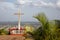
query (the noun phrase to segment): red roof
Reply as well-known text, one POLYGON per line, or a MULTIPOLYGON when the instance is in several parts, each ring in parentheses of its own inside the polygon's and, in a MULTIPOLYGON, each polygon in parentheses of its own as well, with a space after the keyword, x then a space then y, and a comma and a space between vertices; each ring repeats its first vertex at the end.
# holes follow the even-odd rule
MULTIPOLYGON (((9 30, 18 30, 18 28, 14 27, 13 28, 9 28, 9 30)), ((20 30, 25 30, 25 28, 24 27, 20 27, 20 30)))

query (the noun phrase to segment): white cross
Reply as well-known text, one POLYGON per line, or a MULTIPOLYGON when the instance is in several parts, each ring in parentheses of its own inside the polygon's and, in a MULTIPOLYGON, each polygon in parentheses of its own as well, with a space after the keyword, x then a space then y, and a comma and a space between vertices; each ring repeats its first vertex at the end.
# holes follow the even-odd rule
POLYGON ((21 24, 20 20, 21 22, 21 17, 20 16, 24 14, 22 14, 19 12, 20 13, 16 13, 13 15, 18 15, 18 28, 20 31, 21 26, 20 24, 21 24))

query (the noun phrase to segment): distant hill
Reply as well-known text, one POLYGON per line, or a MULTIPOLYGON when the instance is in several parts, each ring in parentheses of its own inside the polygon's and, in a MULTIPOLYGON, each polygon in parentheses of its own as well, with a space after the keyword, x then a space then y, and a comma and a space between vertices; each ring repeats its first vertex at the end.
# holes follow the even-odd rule
MULTIPOLYGON (((0 25, 6 25, 10 24, 17 25, 18 24, 17 20, 16 22, 0 22, 0 25)), ((39 24, 39 22, 21 22, 21 24, 39 24)))

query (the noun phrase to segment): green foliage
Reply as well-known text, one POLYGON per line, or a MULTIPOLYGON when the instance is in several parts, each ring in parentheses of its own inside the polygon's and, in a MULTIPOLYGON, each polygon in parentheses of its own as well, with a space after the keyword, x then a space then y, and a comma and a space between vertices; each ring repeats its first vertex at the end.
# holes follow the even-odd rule
POLYGON ((41 23, 43 24, 41 25, 45 25, 46 24, 48 20, 45 15, 46 14, 42 13, 40 15, 40 13, 36 16, 33 17, 35 18, 41 23))
POLYGON ((57 40, 60 40, 60 20, 54 20, 56 23, 57 27, 56 30, 57 28, 56 32, 57 38, 56 36, 57 40))
POLYGON ((8 35, 9 32, 6 30, 5 29, 7 28, 2 28, 4 29, 0 29, 0 35, 8 35))
POLYGON ((60 29, 60 28, 57 27, 60 25, 58 25, 60 22, 56 21, 57 20, 53 21, 49 21, 45 15, 44 13, 40 13, 37 15, 33 17, 35 18, 43 25, 41 26, 32 33, 29 33, 33 35, 31 36, 36 40, 60 40, 60 31, 59 33, 60 29), (58 23, 57 24, 57 22, 58 22, 58 23))

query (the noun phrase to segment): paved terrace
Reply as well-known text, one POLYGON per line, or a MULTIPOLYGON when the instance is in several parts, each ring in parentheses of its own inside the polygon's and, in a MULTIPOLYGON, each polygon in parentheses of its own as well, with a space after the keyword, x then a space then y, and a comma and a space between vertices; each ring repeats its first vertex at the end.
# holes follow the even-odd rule
POLYGON ((22 36, 18 35, 0 35, 0 40, 34 40, 30 38, 26 38, 22 36))
POLYGON ((12 35, 0 35, 0 40, 25 40, 25 37, 21 36, 17 35, 19 36, 15 35, 16 36, 12 35))

